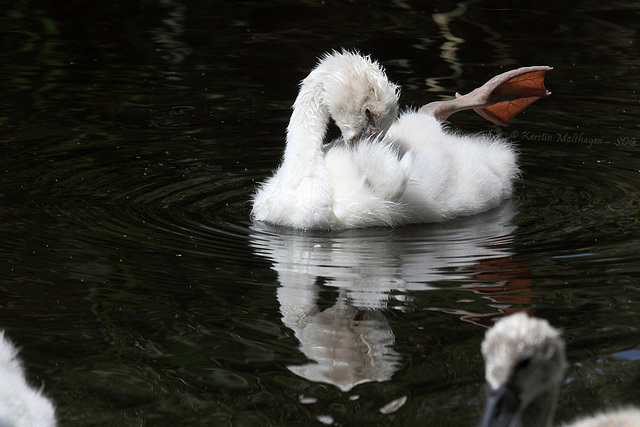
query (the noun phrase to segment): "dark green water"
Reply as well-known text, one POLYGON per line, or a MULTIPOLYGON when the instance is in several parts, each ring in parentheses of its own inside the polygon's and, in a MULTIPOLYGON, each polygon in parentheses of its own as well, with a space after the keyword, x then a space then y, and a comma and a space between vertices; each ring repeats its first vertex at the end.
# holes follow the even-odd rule
POLYGON ((500 1, 440 2, 184 2, 166 0, 158 2, 60 3, 21 1, 3 4, 0 33, 0 325, 20 347, 32 384, 42 384, 57 406, 61 425, 224 425, 242 426, 475 425, 483 406, 483 371, 479 348, 486 327, 497 317, 521 309, 543 317, 564 331, 570 364, 556 421, 613 405, 640 404, 640 52, 637 25, 640 7, 621 2, 535 3, 525 8, 500 1), (468 132, 501 131, 519 145, 523 175, 514 200, 485 215, 437 225, 308 234, 266 230, 249 222, 250 199, 255 187, 280 161, 289 114, 298 84, 323 52, 339 47, 356 48, 379 59, 403 89, 401 103, 414 106, 470 89, 498 72, 524 65, 552 65, 546 85, 553 92, 499 131, 471 111, 452 117, 452 126, 468 132))

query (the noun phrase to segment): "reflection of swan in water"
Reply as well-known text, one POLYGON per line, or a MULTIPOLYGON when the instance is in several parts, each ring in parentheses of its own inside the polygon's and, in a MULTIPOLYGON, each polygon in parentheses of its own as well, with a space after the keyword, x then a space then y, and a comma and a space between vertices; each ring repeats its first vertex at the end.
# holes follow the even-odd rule
POLYGON ((511 236, 516 227, 511 223, 514 213, 514 203, 508 202, 488 212, 443 223, 411 226, 407 228, 389 229, 382 228, 347 230, 336 234, 303 232, 292 234, 275 234, 284 230, 257 224, 253 229, 259 232, 252 235, 252 245, 256 253, 271 260, 282 287, 306 288, 314 286, 320 278, 324 285, 344 290, 352 304, 359 307, 384 308, 395 305, 392 301, 402 301, 405 297, 402 292, 434 289, 432 283, 444 280, 469 280, 479 270, 473 270, 476 264, 509 256, 511 236))
POLYGON ((453 100, 432 102, 418 111, 406 112, 396 121, 398 93, 397 87, 389 82, 381 66, 367 57, 347 52, 326 55, 302 83, 287 130, 287 142, 282 163, 273 176, 260 186, 254 198, 252 215, 255 220, 299 228, 334 229, 440 221, 485 211, 496 206, 511 195, 513 182, 518 172, 515 152, 504 139, 494 136, 464 136, 443 131, 441 121, 457 111, 473 108, 488 119, 501 124, 539 97, 549 95, 542 85, 542 74, 550 67, 530 67, 503 73, 472 92, 453 100), (325 146, 324 139, 330 119, 334 119, 343 137, 325 146), (522 85, 520 79, 535 83, 522 85))
POLYGON ((301 345, 301 350, 312 362, 299 366, 289 366, 290 371, 312 381, 334 384, 345 392, 362 383, 373 381, 388 381, 398 367, 400 357, 393 349, 394 337, 389 325, 381 311, 352 307, 345 297, 340 297, 335 305, 322 311, 308 301, 315 295, 304 295, 317 293, 320 289, 296 290, 289 288, 281 288, 278 293, 284 324, 293 330, 301 345))
POLYGON ((4 337, 4 331, 0 331, 0 426, 29 427, 56 426, 55 411, 52 403, 37 390, 31 387, 26 381, 25 374, 21 363, 17 356, 17 349, 4 337))
MULTIPOLYGON (((482 345, 482 351, 485 361, 485 373, 487 384, 487 402, 484 415, 480 427, 538 426, 545 427, 550 425, 555 411, 557 397, 566 367, 565 346, 559 331, 551 326, 546 320, 528 317, 525 313, 516 313, 497 322, 495 326, 488 331, 482 345)), ((625 410, 610 412, 586 418, 570 425, 572 427, 635 427, 640 426, 640 410, 631 408, 625 410)))
POLYGON ((271 260, 281 286, 277 292, 283 323, 294 331, 302 351, 311 363, 288 368, 293 372, 310 380, 334 384, 345 392, 364 382, 389 380, 399 367, 400 357, 393 348, 394 336, 382 309, 390 308, 404 310, 408 296, 403 292, 434 289, 432 282, 447 280, 472 280, 477 264, 510 256, 509 243, 515 226, 511 225, 514 204, 508 203, 490 212, 441 224, 434 224, 392 229, 371 229, 349 230, 338 233, 319 233, 275 234, 276 229, 256 226, 250 240, 255 253, 271 260), (338 295, 334 304, 328 309, 320 294, 328 289, 334 289, 338 295))

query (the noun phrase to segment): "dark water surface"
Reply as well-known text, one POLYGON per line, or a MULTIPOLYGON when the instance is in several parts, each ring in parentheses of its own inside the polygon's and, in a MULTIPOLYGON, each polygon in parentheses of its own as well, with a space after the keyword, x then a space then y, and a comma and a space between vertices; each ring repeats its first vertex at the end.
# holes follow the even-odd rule
POLYGON ((20 347, 33 384, 41 384, 57 404, 61 425, 224 425, 242 426, 475 425, 483 406, 483 371, 479 348, 484 332, 496 317, 522 309, 543 317, 564 330, 570 364, 556 421, 612 405, 640 404, 640 64, 639 7, 620 2, 536 3, 525 8, 500 1, 438 2, 229 2, 77 2, 51 3, 26 0, 4 5, 0 25, 0 325, 20 347), (379 59, 403 89, 401 103, 416 106, 458 92, 465 93, 498 72, 524 65, 553 65, 546 82, 554 96, 538 102, 501 131, 471 112, 454 115, 451 126, 463 130, 501 132, 519 145, 523 175, 514 199, 493 212, 444 224, 325 233, 296 233, 250 224, 250 201, 254 188, 280 161, 290 109, 299 83, 323 52, 339 47, 356 48, 379 59))

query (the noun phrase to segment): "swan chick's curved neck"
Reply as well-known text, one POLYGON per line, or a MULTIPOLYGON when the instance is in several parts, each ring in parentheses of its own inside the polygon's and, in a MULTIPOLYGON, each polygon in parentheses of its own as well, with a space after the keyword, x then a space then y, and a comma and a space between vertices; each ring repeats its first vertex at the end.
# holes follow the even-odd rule
POLYGON ((293 110, 287 130, 286 144, 283 164, 288 163, 294 163, 304 168, 320 155, 330 116, 324 100, 323 87, 318 75, 319 71, 315 69, 303 81, 298 95, 293 106, 293 110))

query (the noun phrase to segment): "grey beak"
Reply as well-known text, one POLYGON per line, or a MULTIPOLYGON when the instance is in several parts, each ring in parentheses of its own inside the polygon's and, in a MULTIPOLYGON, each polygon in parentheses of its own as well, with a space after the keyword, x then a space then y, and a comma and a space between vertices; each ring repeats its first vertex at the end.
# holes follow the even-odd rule
POLYGON ((486 393, 487 398, 482 419, 478 427, 523 427, 520 411, 520 402, 517 393, 506 385, 495 390, 491 389, 487 386, 486 393))

